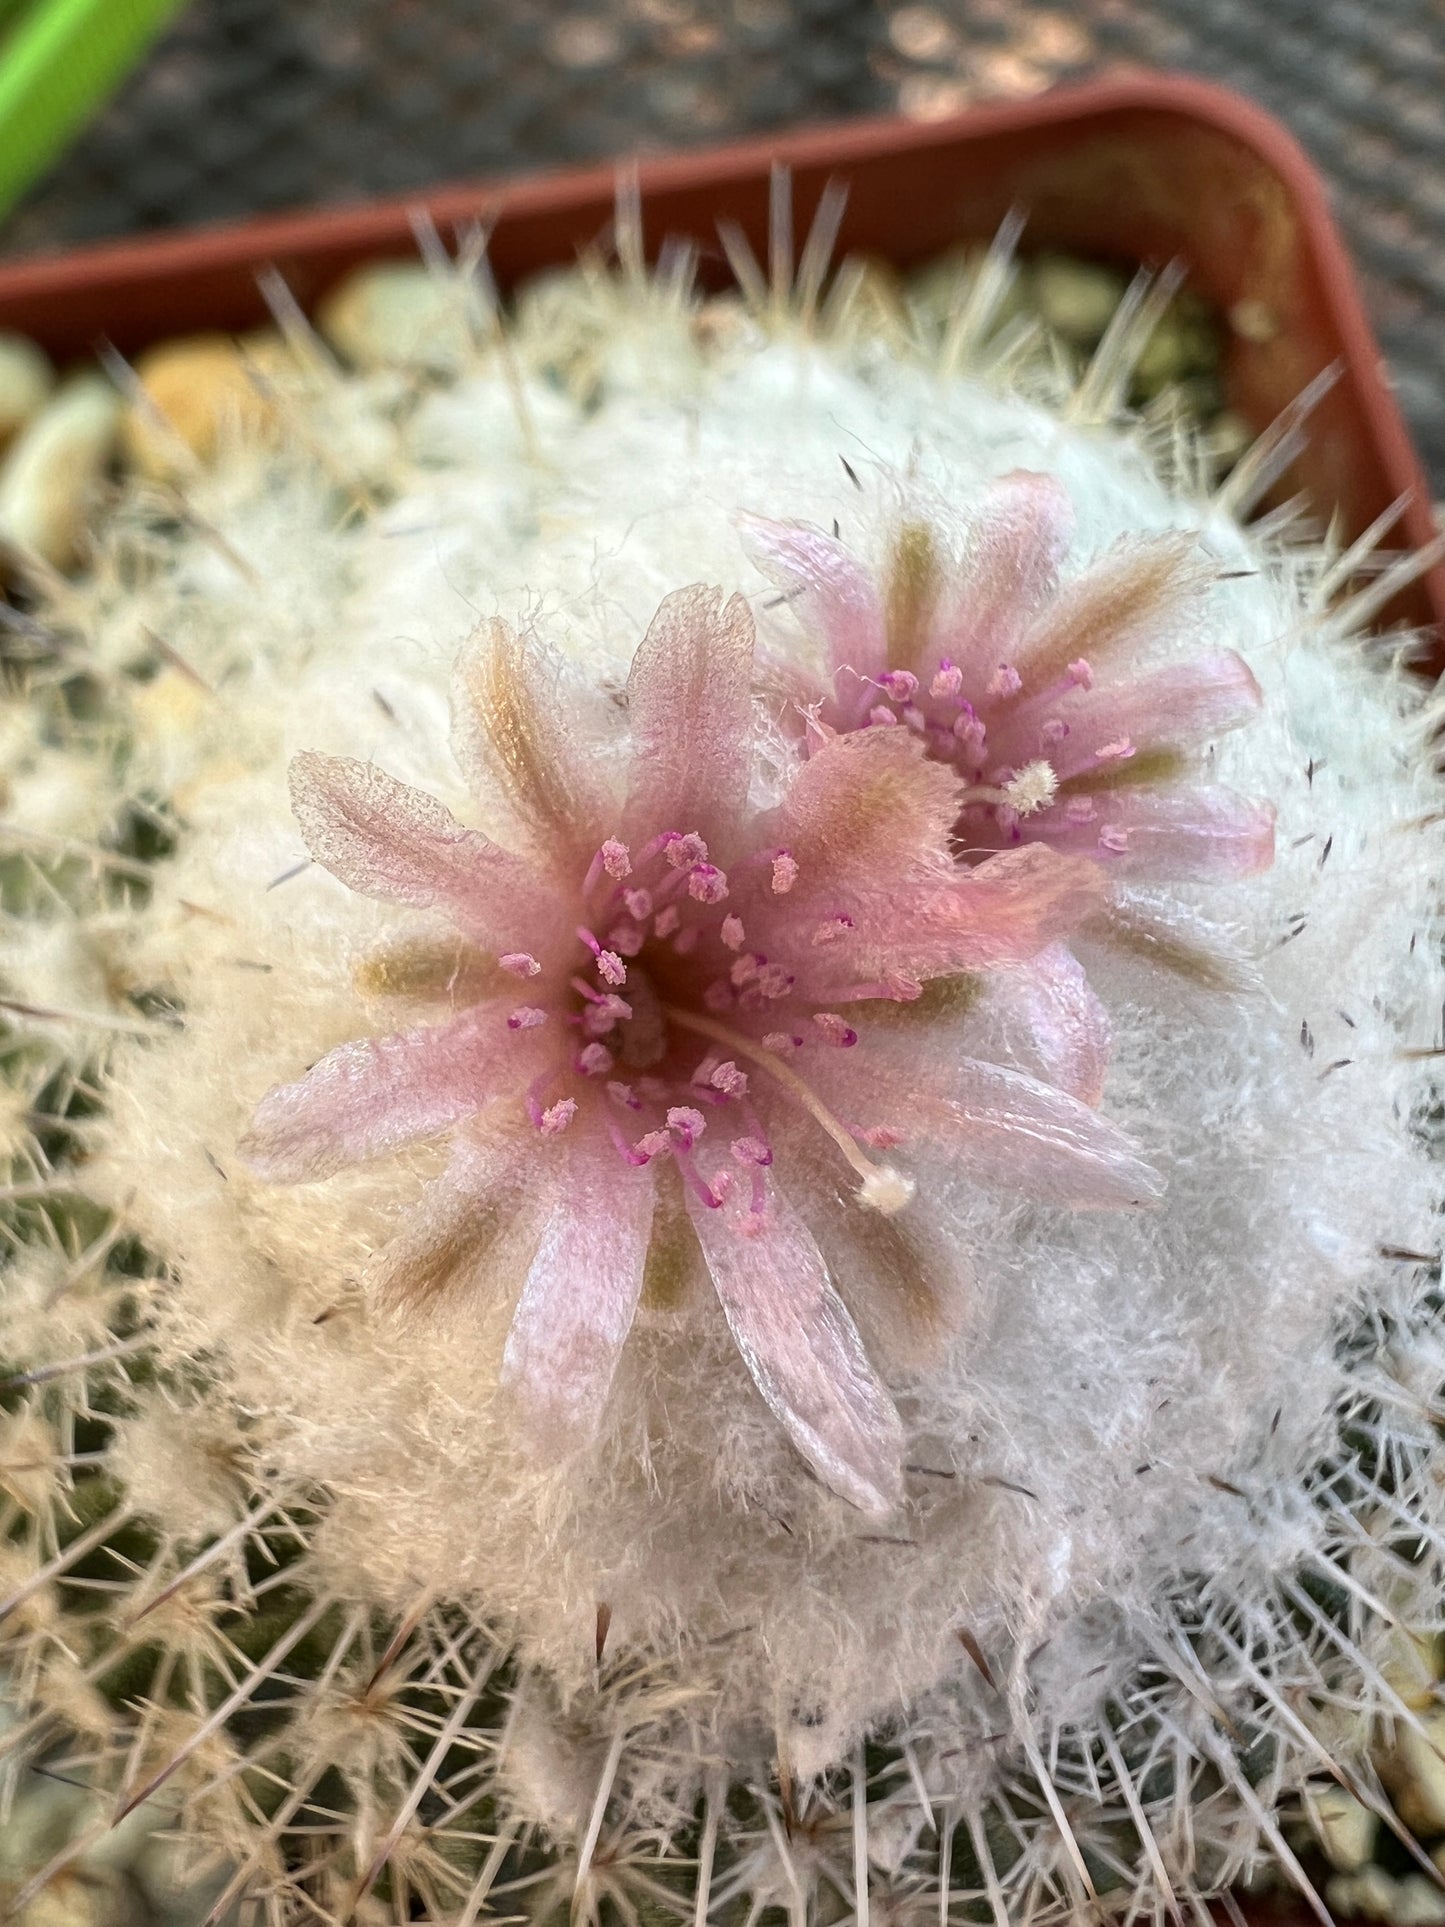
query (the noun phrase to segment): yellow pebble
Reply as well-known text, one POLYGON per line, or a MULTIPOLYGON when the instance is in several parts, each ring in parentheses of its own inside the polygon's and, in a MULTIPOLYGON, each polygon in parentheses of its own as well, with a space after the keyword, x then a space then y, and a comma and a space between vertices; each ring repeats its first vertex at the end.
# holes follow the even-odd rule
POLYGON ((55 374, 47 355, 27 336, 0 330, 0 444, 9 442, 42 408, 54 386, 55 374))
POLYGON ((1330 1864, 1342 1872, 1353 1872, 1364 1866, 1371 1858, 1377 1827, 1376 1817, 1343 1788, 1327 1785, 1313 1795, 1311 1817, 1322 1848, 1330 1864))
POLYGON ((162 342, 138 358, 135 370, 149 404, 133 403, 126 412, 122 428, 124 451, 133 465, 155 479, 172 478, 185 471, 185 450, 200 463, 209 462, 231 439, 266 440, 275 432, 278 418, 275 404, 260 386, 240 346, 227 335, 205 334, 162 342))
POLYGON ((65 384, 17 436, 0 466, 0 535, 57 568, 65 568, 76 559, 89 510, 114 444, 121 403, 109 383, 97 375, 83 375, 65 384))

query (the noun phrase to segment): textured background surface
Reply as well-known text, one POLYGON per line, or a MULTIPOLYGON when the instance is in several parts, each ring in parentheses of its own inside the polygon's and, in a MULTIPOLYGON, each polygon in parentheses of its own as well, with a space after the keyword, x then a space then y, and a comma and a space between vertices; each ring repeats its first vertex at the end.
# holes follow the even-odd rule
POLYGON ((0 249, 13 253, 133 230, 418 187, 440 179, 706 141, 795 122, 896 108, 920 118, 950 113, 978 99, 1025 95, 1122 60, 1189 69, 1245 89, 1289 123, 1327 174, 1411 422, 1440 492, 1445 494, 1445 0, 997 0, 373 0, 193 0, 147 63, 61 165, 0 228, 0 249))

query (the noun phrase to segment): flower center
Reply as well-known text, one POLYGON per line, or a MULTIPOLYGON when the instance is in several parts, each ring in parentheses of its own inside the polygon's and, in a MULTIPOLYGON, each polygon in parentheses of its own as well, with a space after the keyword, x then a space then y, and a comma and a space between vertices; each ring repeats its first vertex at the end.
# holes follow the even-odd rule
MULTIPOLYGON (((1060 792, 1059 751, 1070 734, 1070 724, 1058 710, 1073 690, 1091 688, 1094 672, 1082 657, 1070 663, 1064 676, 1050 687, 1030 692, 1016 667, 1000 661, 981 691, 975 690, 984 713, 965 694, 965 676, 960 666, 944 657, 925 691, 916 675, 905 669, 891 669, 867 685, 874 697, 863 721, 866 727, 905 727, 921 739, 929 756, 956 769, 966 782, 962 800, 964 825, 973 828, 989 820, 1010 843, 1020 841, 1020 822, 1055 805, 1060 792), (1005 754, 999 754, 999 738, 1008 746, 1005 754)), ((1089 796, 1069 795, 1063 805, 1066 826, 1076 828, 1091 823, 1097 812, 1089 796)), ((1092 760, 1102 766, 1126 761, 1134 755, 1133 744, 1124 739, 1096 751, 1092 760)))
MULTIPOLYGON (((887 1133, 864 1133, 837 1117, 797 1066, 810 1052, 853 1048, 859 1034, 840 1014, 803 1005, 792 973, 750 945, 744 921, 732 906, 728 874, 710 860, 706 843, 697 833, 668 830, 635 852, 614 838, 602 843, 587 872, 580 897, 586 921, 576 925, 577 963, 550 1002, 520 1004, 507 1019, 513 1033, 534 1032, 556 1015, 556 1051, 527 1094, 530 1116, 544 1136, 568 1129, 582 1104, 595 1105, 621 1159, 636 1167, 667 1156, 677 1162, 686 1182, 708 1206, 720 1207, 740 1181, 751 1186, 750 1210, 761 1214, 767 1200, 763 1175, 775 1156, 767 1120, 780 1101, 802 1111, 833 1140, 861 1181, 860 1200, 886 1214, 900 1209, 912 1194, 911 1180, 866 1156, 859 1140, 893 1141, 887 1133), (694 1152, 708 1132, 727 1139, 725 1157, 710 1144, 705 1177, 694 1152)), ((787 896, 798 876, 797 864, 787 850, 754 853, 738 866, 754 902, 787 896)), ((503 967, 525 980, 542 969, 529 952, 502 957, 503 967)), ((888 986, 858 986, 859 995, 900 994, 888 986)))

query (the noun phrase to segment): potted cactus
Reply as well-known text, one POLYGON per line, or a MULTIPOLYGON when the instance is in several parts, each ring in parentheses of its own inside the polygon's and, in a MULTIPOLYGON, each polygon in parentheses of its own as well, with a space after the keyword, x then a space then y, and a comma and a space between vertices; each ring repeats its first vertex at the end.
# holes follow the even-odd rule
MULTIPOLYGON (((1300 410, 1262 431, 1220 482, 1197 436, 1126 405, 1171 287, 1142 279, 1081 368, 1008 318, 1013 230, 920 292, 850 252, 902 219, 894 179, 949 183, 954 204, 892 254, 906 268, 966 232, 947 134, 864 131, 837 144, 853 233, 815 143, 771 187, 756 151, 623 180, 610 249, 561 267, 561 238, 596 216, 596 179, 537 184, 490 241, 421 231, 426 273, 340 274, 396 237, 395 214, 157 248, 153 281, 117 254, 55 270, 76 339, 118 287, 108 431, 126 435, 127 480, 66 550, 14 511, 4 985, 12 1124, 5 1293, 3 1625, 13 1760, 81 1782, 75 1811, 12 1878, 12 1909, 90 1894, 115 1821, 166 1834, 208 1921, 1066 1919, 1179 1910, 1277 1871, 1322 1912, 1295 1823, 1335 1850, 1379 1826, 1432 1868, 1383 1781, 1434 1745, 1439 1516, 1437 1284, 1438 799, 1427 688, 1409 668, 1433 584, 1420 557, 1378 553, 1408 460, 1391 414, 1352 429, 1378 377, 1357 363, 1320 407, 1314 485, 1350 478, 1348 537, 1258 508, 1299 450, 1300 410), (139 356, 161 306, 186 328, 247 326, 245 266, 272 256, 274 332, 139 356), (686 245, 699 204, 724 220, 716 262, 686 245)), ((1232 398, 1249 415, 1272 378, 1294 390, 1360 328, 1346 289, 1284 331, 1271 305, 1334 257, 1312 228, 1290 261, 1239 334, 1232 398)), ((1184 109, 1136 83, 1074 111, 1105 130, 1069 163, 1085 230, 1120 174, 1124 119, 1184 109)), ((1032 136, 1004 115, 976 135, 1018 150, 990 196, 1027 191, 1055 244, 1066 110, 1046 107, 1032 136)), ((1239 110, 1192 100, 1194 156, 1240 139, 1239 110)), ((0 278, 0 314, 25 325, 44 270, 0 278)), ((1143 255, 1166 226, 1163 161, 1141 215, 1143 255)))

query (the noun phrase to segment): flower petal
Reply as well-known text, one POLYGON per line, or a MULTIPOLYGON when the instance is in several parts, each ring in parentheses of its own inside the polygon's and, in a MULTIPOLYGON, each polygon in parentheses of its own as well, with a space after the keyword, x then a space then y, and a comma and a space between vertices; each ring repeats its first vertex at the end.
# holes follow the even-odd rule
POLYGON ((1083 658, 1097 670, 1108 661, 1135 653, 1178 633, 1209 583, 1209 572, 1196 538, 1185 533, 1122 540, 1059 591, 1022 639, 1016 665, 1027 688, 1045 687, 1063 677, 1071 661, 1083 658))
POLYGON ((1117 1208, 1156 1203, 1163 1194, 1163 1181, 1128 1135, 1088 1106, 1041 1081, 1004 1067, 965 1060, 952 1068, 933 1088, 916 1088, 909 1108, 916 1134, 933 1142, 950 1163, 958 1159, 978 1179, 1073 1208, 1117 1208))
POLYGON ((866 895, 857 890, 839 898, 839 906, 853 921, 845 937, 824 947, 812 947, 796 921, 768 930, 769 951, 794 972, 799 994, 815 1001, 885 993, 857 987, 898 978, 929 978, 1028 962, 1049 944, 1070 934, 1103 906, 1108 888, 1098 864, 1040 845, 1027 845, 999 854, 940 883, 888 884, 886 871, 866 895))
POLYGON ((628 679, 628 705, 632 742, 632 773, 626 820, 630 831, 646 836, 670 827, 715 841, 732 829, 746 802, 751 768, 754 625, 746 600, 735 594, 724 607, 720 590, 697 585, 668 595, 660 605, 635 656, 628 679))
POLYGON ((305 751, 292 761, 290 777, 293 808, 311 856, 350 888, 377 900, 445 910, 466 932, 499 949, 547 897, 530 866, 459 823, 437 799, 359 761, 305 751))
POLYGON ((880 675, 887 667, 887 646, 882 607, 871 574, 841 541, 806 523, 774 521, 744 513, 736 518, 745 551, 765 576, 786 595, 805 631, 822 639, 829 677, 846 668, 863 680, 880 675))
POLYGON ((457 1134, 446 1173, 426 1187, 396 1238, 386 1245, 374 1283, 377 1299, 383 1307, 409 1315, 429 1310, 443 1299, 490 1284, 498 1248, 528 1199, 528 1166, 536 1157, 532 1143, 510 1131, 485 1139, 470 1127, 457 1134))
POLYGON ((263 1177, 276 1182, 308 1182, 440 1132, 479 1110, 497 1091, 504 1078, 507 1089, 526 1081, 534 1055, 524 1038, 508 1035, 503 1003, 474 1007, 447 1023, 342 1044, 322 1058, 300 1080, 273 1088, 263 1099, 239 1148, 247 1163, 263 1177))
POLYGON ((962 1169, 970 1178, 1040 1200, 1080 1208, 1133 1206, 1158 1200, 1162 1181, 1129 1136, 1084 1103, 1024 1072, 930 1048, 928 1036, 906 1026, 869 1030, 858 1047, 848 1052, 817 1053, 807 1073, 826 1102, 856 1130, 884 1129, 898 1138, 896 1161, 909 1172, 921 1172, 915 1210, 925 1203, 930 1186, 962 1169))
POLYGON ((512 1391, 525 1435, 538 1455, 551 1461, 595 1436, 643 1286, 654 1204, 652 1171, 623 1164, 602 1132, 578 1123, 563 1141, 566 1161, 512 1323, 503 1358, 501 1384, 512 1391))
POLYGON ((1094 794, 1095 813, 1090 823, 1070 826, 1056 807, 1035 820, 1054 850, 1086 852, 1106 866, 1110 876, 1208 882, 1233 880, 1266 871, 1273 862, 1275 815, 1272 805, 1257 803, 1223 787, 1204 785, 1157 790, 1148 787, 1122 788, 1094 794))
POLYGON ((949 843, 958 808, 959 782, 951 768, 925 759, 919 742, 902 729, 869 728, 824 741, 796 771, 784 801, 772 815, 768 833, 789 850, 799 869, 793 904, 856 889, 876 890, 881 882, 928 874, 946 875, 950 867, 949 843))
POLYGON ((805 1205, 831 1276, 867 1338, 870 1350, 894 1369, 919 1372, 935 1369, 949 1345, 981 1320, 989 1296, 976 1277, 969 1254, 954 1230, 911 1208, 889 1217, 851 1202, 839 1209, 835 1172, 830 1183, 811 1187, 805 1205))
POLYGON ((457 658, 452 681, 453 750, 476 795, 496 792, 514 819, 521 838, 554 860, 558 849, 589 853, 612 828, 617 807, 584 721, 589 701, 565 662, 538 634, 520 635, 504 622, 495 619, 478 624, 457 658))
POLYGON ((773 1186, 761 1216, 750 1212, 739 1184, 720 1208, 709 1208, 690 1192, 689 1207, 708 1268, 739 1351, 760 1392, 810 1466, 832 1490, 865 1512, 887 1512, 902 1498, 902 1427, 891 1400, 869 1363, 856 1329, 831 1283, 816 1241, 786 1198, 773 1186))
POLYGON ((980 995, 970 1014, 981 1038, 991 1034, 997 1054, 1092 1107, 1100 1102, 1109 1063, 1111 1036, 1108 1014, 1076 958, 1064 943, 1048 944, 1025 965, 989 971, 980 977, 980 995))
POLYGON ((1074 530, 1074 514, 1068 495, 1053 476, 1019 469, 998 479, 988 489, 970 531, 962 561, 955 574, 948 608, 937 625, 932 656, 943 655, 974 668, 1013 659, 1021 633, 1054 587, 1074 530))
POLYGON ((1263 992, 1260 971, 1242 947, 1238 935, 1211 922, 1170 895, 1121 887, 1076 940, 1088 955, 1095 945, 1103 948, 1103 962, 1142 974, 1144 983, 1130 983, 1127 995, 1157 995, 1157 984, 1148 981, 1150 973, 1165 972, 1177 984, 1215 995, 1259 996, 1263 992))
MULTIPOLYGON (((1096 767, 1100 748, 1127 741, 1143 752, 1172 747, 1186 748, 1242 726, 1256 715, 1263 701, 1259 686, 1244 660, 1232 651, 1201 656, 1118 684, 1086 690, 1080 688, 1015 707, 991 725, 990 752, 1002 763, 1018 766, 1039 755, 1045 755, 1062 783, 1096 767), (1065 724, 1068 735, 1053 742, 1042 733, 1049 722, 1065 724)), ((1107 765, 1128 780, 1128 763, 1107 765)))

